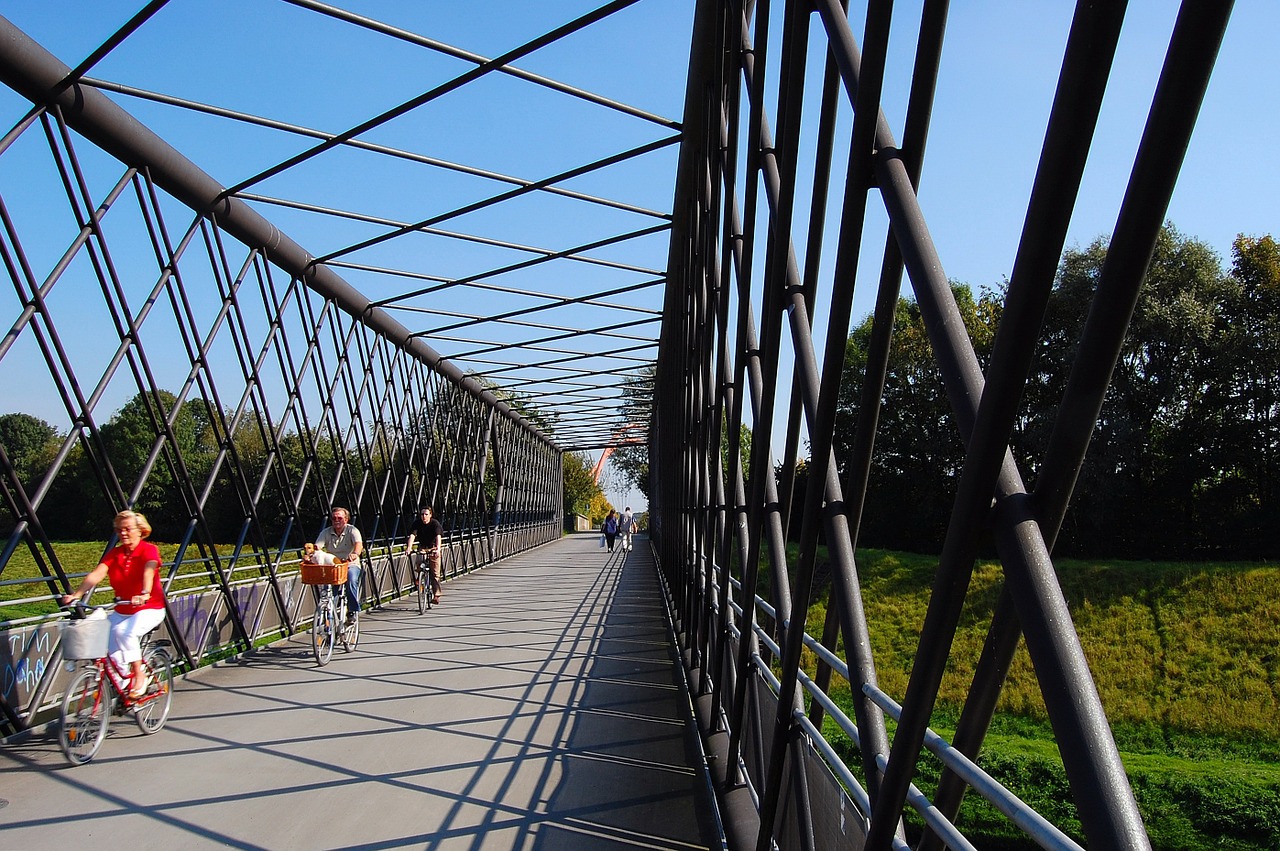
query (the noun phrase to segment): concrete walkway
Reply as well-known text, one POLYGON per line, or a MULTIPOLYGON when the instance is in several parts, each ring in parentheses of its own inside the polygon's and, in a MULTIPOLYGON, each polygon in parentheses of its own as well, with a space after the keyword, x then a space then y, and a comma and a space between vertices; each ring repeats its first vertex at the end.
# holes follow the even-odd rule
POLYGON ((305 633, 237 661, 194 673, 177 684, 170 721, 158 735, 143 737, 130 718, 117 717, 95 760, 79 768, 67 765, 51 733, 0 747, 0 850, 66 848, 127 849, 218 847, 262 849, 411 848, 440 849, 679 849, 721 847, 690 728, 647 540, 628 556, 599 549, 598 536, 575 535, 445 584, 442 605, 420 616, 410 597, 363 616, 360 646, 349 655, 339 647, 327 668, 316 667, 305 633))

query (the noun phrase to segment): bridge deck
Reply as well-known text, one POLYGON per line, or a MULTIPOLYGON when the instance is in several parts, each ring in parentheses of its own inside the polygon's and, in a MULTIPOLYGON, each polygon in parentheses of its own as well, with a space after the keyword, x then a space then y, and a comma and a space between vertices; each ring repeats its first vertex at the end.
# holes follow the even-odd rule
POLYGON ((605 554, 594 536, 576 535, 445 584, 443 605, 420 616, 412 599, 397 600, 365 616, 359 649, 347 655, 339 647, 329 667, 316 667, 306 634, 284 641, 242 659, 194 673, 178 684, 170 722, 157 736, 143 737, 129 718, 113 718, 111 733, 93 763, 75 768, 66 765, 52 735, 35 736, 0 749, 0 848, 34 848, 87 842, 98 848, 301 848, 562 849, 719 847, 720 841, 708 804, 662 610, 662 603, 647 542, 627 557, 605 554))

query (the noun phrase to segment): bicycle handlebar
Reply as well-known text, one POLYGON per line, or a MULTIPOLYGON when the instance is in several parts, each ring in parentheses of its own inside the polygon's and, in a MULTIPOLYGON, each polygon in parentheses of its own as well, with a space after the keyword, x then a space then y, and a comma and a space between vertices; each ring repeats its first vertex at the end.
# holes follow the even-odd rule
POLYGON ((70 619, 75 620, 82 619, 88 616, 89 611, 99 609, 114 609, 117 604, 124 601, 123 598, 113 598, 112 603, 93 605, 89 605, 85 603, 83 599, 77 599, 70 603, 59 602, 59 608, 69 612, 70 619))

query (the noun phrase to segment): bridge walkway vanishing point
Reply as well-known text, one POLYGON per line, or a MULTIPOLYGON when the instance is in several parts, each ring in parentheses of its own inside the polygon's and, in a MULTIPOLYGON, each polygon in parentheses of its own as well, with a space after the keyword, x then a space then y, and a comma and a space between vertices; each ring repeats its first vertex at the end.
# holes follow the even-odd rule
POLYGON ((395 600, 363 616, 360 645, 349 655, 339 648, 328 667, 316 667, 306 633, 180 679, 168 725, 156 736, 144 737, 127 718, 114 719, 108 739, 91 764, 67 766, 51 730, 0 749, 0 849, 78 847, 137 849, 206 847, 257 848, 684 849, 722 846, 651 553, 643 538, 632 554, 606 554, 595 535, 572 535, 446 583, 441 606, 419 616, 412 597, 395 600))

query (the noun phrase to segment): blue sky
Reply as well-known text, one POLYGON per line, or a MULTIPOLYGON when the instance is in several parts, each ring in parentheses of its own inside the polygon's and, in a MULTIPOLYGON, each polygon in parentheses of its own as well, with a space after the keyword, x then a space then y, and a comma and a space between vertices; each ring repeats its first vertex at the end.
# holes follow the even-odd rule
MULTIPOLYGON (((934 231, 949 276, 976 285, 996 282, 1010 270, 1062 54, 1070 10, 1065 3, 969 3, 953 5, 934 127, 921 188, 922 204, 929 221, 967 225, 934 231)), ((1253 0, 1237 3, 1167 217, 1185 234, 1205 240, 1229 262, 1230 244, 1237 234, 1274 233, 1280 220, 1280 159, 1276 155, 1280 66, 1274 58, 1274 34, 1280 30, 1280 3, 1253 0)), ((1175 2, 1131 2, 1068 243, 1081 246, 1112 230, 1176 14, 1175 2)))
MULTIPOLYGON (((947 276, 977 287, 997 284, 1010 272, 1074 5, 1010 1, 953 3, 920 199, 947 276)), ((275 0, 175 0, 90 74, 332 132, 345 129, 424 90, 424 82, 457 73, 457 61, 360 32, 275 0)), ((1247 0, 1237 5, 1167 217, 1186 235, 1206 241, 1229 267, 1231 242, 1238 233, 1258 235, 1280 231, 1280 158, 1276 158, 1279 83, 1274 40, 1280 29, 1280 2, 1247 0)), ((528 178, 540 177, 611 151, 605 140, 647 141, 662 135, 649 124, 552 97, 494 76, 465 99, 446 99, 371 133, 368 140, 528 178)), ((691 4, 682 0, 642 0, 636 6, 517 64, 664 117, 681 118, 691 4)), ((1067 245, 1081 247, 1112 230, 1177 10, 1168 0, 1135 0, 1131 5, 1067 245)), ((495 56, 596 6, 584 0, 457 2, 450 0, 345 0, 342 7, 486 56, 495 56)), ((422 217, 424 196, 446 206, 474 196, 473 182, 455 175, 431 179, 390 164, 356 166, 354 155, 339 154, 264 183, 257 191, 408 221, 422 217)), ((119 102, 226 185, 309 146, 295 136, 245 127, 120 96, 119 102)), ((143 4, 110 0, 0 0, 0 13, 73 66, 143 4)), ((534 245, 564 247, 566 226, 609 233, 628 226, 627 214, 553 207, 473 215, 450 226, 534 245)), ((656 210, 669 210, 675 151, 671 147, 617 170, 575 181, 572 187, 656 210)), ((897 8, 884 109, 899 136, 919 4, 903 3, 897 8)), ((351 242, 352 227, 272 206, 263 212, 314 254, 351 242)), ((428 245, 438 273, 455 277, 500 262, 498 251, 466 253, 446 240, 428 245)), ((657 237, 612 248, 611 258, 657 269, 665 262, 665 238, 657 237)), ((885 228, 877 199, 871 200, 862 278, 874 281, 885 228)), ((0 193, 20 207, 23 173, 0 167, 0 193)), ((22 101, 0 87, 0 120, 7 128, 23 113, 22 101)), ((643 501, 605 476, 612 501, 637 507, 643 501)), ((871 312, 874 286, 860 286, 854 320, 871 312)), ((0 400, 0 411, 24 410, 58 419, 12 397, 0 400)), ((659 305, 661 292, 637 292, 637 303, 659 305)), ((390 248, 375 257, 388 265, 402 262, 390 248)), ((379 287, 378 279, 348 278, 359 287, 379 287)), ((0 299, 0 321, 10 323, 8 303, 0 299)), ((16 355, 0 365, 2 373, 18 368, 16 355)), ((487 307, 496 312, 510 306, 497 297, 487 307)))

